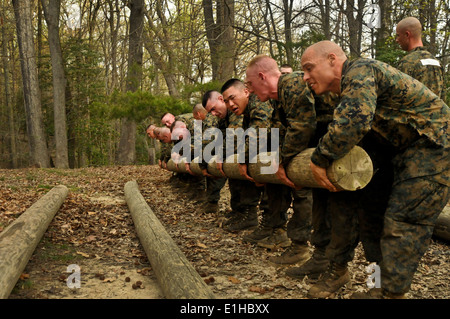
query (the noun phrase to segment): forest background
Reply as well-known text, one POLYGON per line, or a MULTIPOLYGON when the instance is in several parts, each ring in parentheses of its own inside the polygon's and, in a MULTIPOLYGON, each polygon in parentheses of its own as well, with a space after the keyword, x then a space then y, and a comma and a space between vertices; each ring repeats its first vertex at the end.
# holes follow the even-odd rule
MULTIPOLYGON (((360 56, 377 59, 394 65, 405 54, 395 42, 395 26, 403 17, 416 16, 423 24, 425 45, 441 62, 444 67, 446 86, 450 84, 450 0, 444 0, 263 0, 11 0, 0 0, 0 70, 0 168, 41 167, 71 168, 112 165, 154 164, 159 152, 159 142, 149 139, 144 131, 151 122, 159 125, 161 115, 167 111, 177 114, 189 112, 208 89, 219 89, 224 81, 232 77, 243 79, 247 62, 257 54, 269 54, 281 64, 289 63, 298 71, 301 54, 311 44, 327 38, 341 45, 352 59, 360 56)), ((450 89, 445 99, 450 102, 450 89)))

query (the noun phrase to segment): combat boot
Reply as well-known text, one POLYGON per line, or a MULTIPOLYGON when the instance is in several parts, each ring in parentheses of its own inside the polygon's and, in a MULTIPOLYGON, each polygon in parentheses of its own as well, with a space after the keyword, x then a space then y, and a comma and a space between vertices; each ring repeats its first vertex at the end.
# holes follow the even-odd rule
POLYGON ((331 263, 328 271, 324 275, 316 284, 312 286, 308 292, 307 297, 310 298, 321 298, 321 299, 333 297, 338 290, 350 281, 350 277, 349 272, 346 265, 342 265, 335 263, 331 263))
POLYGON ((282 227, 277 227, 279 228, 274 228, 270 236, 258 241, 257 245, 261 247, 262 247, 274 250, 277 247, 283 247, 281 248, 289 247, 291 244, 291 240, 288 238, 286 230, 282 227))
POLYGON ((244 236, 243 235, 243 239, 245 242, 249 242, 253 244, 257 244, 259 241, 264 239, 268 237, 272 234, 273 228, 271 227, 267 224, 267 220, 265 216, 265 214, 262 214, 258 227, 251 233, 244 236))
POLYGON ((279 266, 305 262, 310 258, 309 248, 307 244, 293 242, 291 246, 287 248, 285 252, 284 252, 279 256, 274 256, 269 258, 269 262, 279 266))
POLYGON ((247 210, 242 214, 236 218, 232 219, 229 223, 227 223, 224 227, 225 230, 231 232, 235 232, 247 229, 253 227, 258 226, 258 222, 257 209, 255 208, 251 208, 247 210))
POLYGON ((286 271, 286 275, 293 278, 298 279, 302 279, 306 276, 311 279, 318 279, 320 275, 326 272, 329 266, 329 261, 325 256, 325 252, 320 249, 315 249, 312 257, 302 265, 299 267, 294 267, 290 268, 286 271))
POLYGON ((407 299, 405 294, 401 293, 391 293, 381 288, 373 288, 366 292, 358 292, 351 295, 351 299, 407 299))
POLYGON ((204 212, 207 214, 213 214, 217 213, 218 209, 218 203, 216 202, 208 202, 205 207, 204 212))

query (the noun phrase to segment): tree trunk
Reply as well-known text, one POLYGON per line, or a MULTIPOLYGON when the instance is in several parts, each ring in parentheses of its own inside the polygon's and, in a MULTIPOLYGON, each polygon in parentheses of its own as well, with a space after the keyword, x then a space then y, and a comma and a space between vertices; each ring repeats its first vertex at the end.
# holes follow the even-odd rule
POLYGON ((18 40, 22 74, 24 102, 25 108, 27 128, 32 165, 40 167, 50 167, 50 160, 47 148, 41 109, 40 92, 35 50, 33 40, 33 29, 31 15, 31 2, 27 0, 12 0, 16 22, 18 40))
MULTIPOLYGON (((144 16, 144 0, 134 0, 129 3, 130 9, 130 20, 129 43, 129 49, 127 79, 127 85, 126 90, 134 92, 141 88, 142 78, 142 67, 143 51, 142 36, 144 16)), ((137 125, 134 119, 130 118, 122 119, 121 128, 121 135, 116 160, 118 164, 125 165, 134 164, 136 159, 136 127, 137 125)))
POLYGON ((68 153, 67 131, 66 124, 66 100, 65 93, 67 80, 66 80, 63 62, 59 33, 59 21, 61 0, 41 0, 48 29, 48 37, 50 49, 52 69, 53 79, 53 92, 54 114, 54 132, 56 151, 55 167, 60 168, 69 168, 68 153))
POLYGON ((9 76, 10 72, 7 46, 9 42, 9 40, 6 35, 5 26, 5 18, 3 10, 0 14, 2 29, 2 50, 3 60, 4 76, 5 104, 8 115, 9 135, 11 160, 12 168, 18 168, 18 156, 16 148, 16 136, 14 124, 14 114, 9 83, 9 76))
POLYGON ((224 82, 232 77, 234 72, 235 40, 234 32, 233 28, 235 11, 234 10, 234 0, 216 0, 216 21, 214 21, 213 7, 212 0, 203 0, 203 7, 204 11, 206 32, 210 49, 211 55, 212 74, 213 80, 224 82))
POLYGON ((26 266, 35 249, 56 213, 66 198, 68 191, 67 186, 61 185, 55 187, 42 197, 4 230, 0 234, 0 299, 7 299, 22 272, 26 266))
POLYGON ((162 225, 142 196, 140 192, 136 181, 130 181, 126 183, 124 188, 126 201, 130 210, 136 230, 141 243, 155 272, 158 281, 164 294, 167 299, 214 299, 214 295, 204 281, 193 267, 162 225))

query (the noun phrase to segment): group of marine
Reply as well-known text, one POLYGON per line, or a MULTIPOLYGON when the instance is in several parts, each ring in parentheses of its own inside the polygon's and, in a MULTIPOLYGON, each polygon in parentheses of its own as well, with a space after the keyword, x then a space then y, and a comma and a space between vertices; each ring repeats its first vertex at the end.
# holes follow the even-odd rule
MULTIPOLYGON (((449 108, 444 101, 445 88, 441 63, 423 47, 421 28, 418 18, 409 17, 399 22, 396 29, 396 40, 406 54, 395 67, 373 59, 361 58, 349 60, 341 47, 330 41, 321 41, 307 48, 301 58, 302 71, 293 72, 288 65, 279 66, 275 60, 265 55, 257 55, 247 65, 245 82, 238 79, 229 79, 220 90, 204 93, 202 103, 195 105, 192 113, 175 116, 169 112, 162 116, 160 128, 153 124, 147 128, 147 135, 163 142, 159 166, 166 168, 174 144, 189 135, 180 133, 182 129, 194 136, 193 125, 194 119, 202 121, 203 132, 213 126, 224 132, 229 128, 279 129, 279 149, 279 165, 276 175, 283 184, 258 184, 248 174, 248 145, 246 145, 246 163, 238 163, 240 174, 247 179, 228 179, 231 211, 227 213, 223 228, 231 233, 250 228, 242 240, 267 248, 283 247, 285 251, 268 259, 270 263, 278 265, 294 265, 285 271, 288 276, 300 279, 305 277, 318 279, 308 292, 308 298, 331 298, 342 287, 351 281, 348 264, 354 258, 356 246, 361 242, 366 260, 379 266, 381 287, 354 294, 353 298, 406 299, 419 263, 430 243, 436 219, 449 200, 449 108), (326 169, 335 160, 341 158, 357 145, 363 148, 371 158, 374 169, 373 178, 367 186, 358 191, 339 191, 328 179, 326 169), (294 157, 307 148, 315 148, 309 166, 320 188, 304 188, 295 184, 286 176, 286 168, 294 157)), ((206 190, 206 213, 217 213, 221 190, 228 180, 208 174, 208 162, 200 164, 204 177, 178 173, 173 178, 187 183, 199 194, 206 190)))

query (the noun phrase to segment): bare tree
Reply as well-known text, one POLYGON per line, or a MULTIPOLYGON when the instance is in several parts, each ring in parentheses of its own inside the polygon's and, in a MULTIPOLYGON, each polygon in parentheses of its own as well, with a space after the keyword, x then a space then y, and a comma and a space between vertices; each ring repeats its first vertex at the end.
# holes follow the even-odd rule
POLYGON ((47 147, 43 123, 41 106, 39 82, 36 61, 36 57, 33 39, 33 29, 31 15, 31 2, 27 0, 12 0, 16 22, 17 34, 21 64, 23 87, 23 91, 27 128, 31 158, 32 164, 41 167, 50 167, 50 159, 47 147))
MULTIPOLYGON (((142 65, 143 53, 142 34, 144 18, 144 0, 133 0, 129 2, 130 12, 129 46, 128 65, 128 70, 126 90, 134 92, 141 88, 142 78, 142 65)), ((116 158, 116 162, 123 165, 132 164, 135 162, 136 156, 136 121, 131 118, 122 118, 121 132, 119 146, 116 158)))
POLYGON ((66 99, 65 92, 67 83, 64 68, 59 33, 59 24, 61 0, 41 0, 48 29, 48 36, 51 58, 53 81, 53 94, 54 116, 54 130, 56 150, 55 167, 60 168, 69 168, 68 153, 67 131, 66 120, 66 99))
POLYGON ((234 69, 235 41, 233 26, 235 17, 234 0, 216 0, 216 18, 214 19, 213 0, 203 0, 203 5, 205 20, 205 27, 211 54, 212 78, 218 81, 223 82, 233 76, 234 69))

